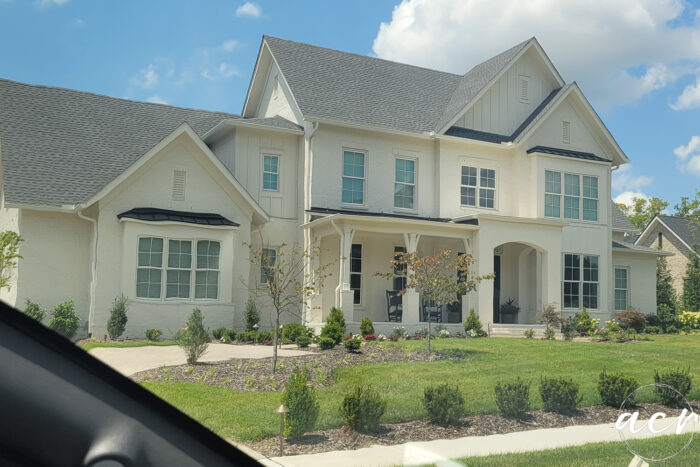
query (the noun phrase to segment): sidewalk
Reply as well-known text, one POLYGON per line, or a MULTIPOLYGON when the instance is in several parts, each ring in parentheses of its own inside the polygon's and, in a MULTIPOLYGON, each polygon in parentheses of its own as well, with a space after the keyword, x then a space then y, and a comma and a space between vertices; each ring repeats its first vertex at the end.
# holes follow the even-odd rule
MULTIPOLYGON (((545 450, 601 442, 620 442, 621 438, 614 424, 601 424, 534 430, 478 437, 467 437, 449 440, 439 440, 423 442, 415 442, 392 446, 375 446, 352 451, 336 451, 317 454, 282 457, 264 458, 257 456, 258 461, 267 466, 308 467, 317 467, 384 466, 436 464, 442 467, 449 467, 462 465, 450 460, 467 457, 545 450)), ((651 437, 641 432, 634 436, 638 438, 651 437)), ((685 432, 690 432, 693 425, 687 424, 685 432)))

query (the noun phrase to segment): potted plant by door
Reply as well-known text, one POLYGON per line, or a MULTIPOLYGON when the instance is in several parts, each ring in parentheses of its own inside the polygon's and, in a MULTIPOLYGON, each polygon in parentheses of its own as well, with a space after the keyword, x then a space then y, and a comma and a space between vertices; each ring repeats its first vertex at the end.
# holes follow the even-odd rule
POLYGON ((520 308, 516 305, 516 301, 510 297, 507 301, 500 306, 500 322, 506 324, 513 324, 517 323, 517 316, 520 310, 520 308))

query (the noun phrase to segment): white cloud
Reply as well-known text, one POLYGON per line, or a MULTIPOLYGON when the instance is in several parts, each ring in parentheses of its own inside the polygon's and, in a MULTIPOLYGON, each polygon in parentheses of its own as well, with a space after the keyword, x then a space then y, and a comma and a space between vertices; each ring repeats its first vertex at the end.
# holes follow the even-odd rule
POLYGON ((230 40, 223 42, 220 48, 226 52, 230 52, 234 50, 234 48, 238 45, 238 41, 234 40, 230 40))
POLYGON ((146 89, 150 89, 157 85, 159 81, 159 76, 157 72, 157 68, 153 64, 149 64, 146 68, 141 69, 131 80, 132 84, 139 87, 146 89))
POLYGON ((260 7, 256 4, 252 2, 246 2, 238 7, 236 11, 236 16, 239 17, 245 16, 252 17, 260 17, 262 13, 260 7))
POLYGON ((634 198, 649 199, 649 196, 641 192, 626 191, 617 195, 614 199, 614 203, 620 203, 628 205, 632 204, 634 198))
POLYGON ((614 191, 625 192, 641 192, 642 188, 649 185, 653 181, 653 177, 641 175, 635 175, 631 173, 633 171, 631 163, 622 166, 617 170, 612 173, 612 179, 611 186, 614 191))
POLYGON ((167 101, 159 96, 158 94, 151 95, 153 96, 148 97, 146 101, 150 103, 165 104, 167 104, 167 101))
POLYGON ((37 0, 36 5, 40 8, 45 8, 53 6, 61 6, 67 3, 70 0, 37 0))
POLYGON ((687 62, 700 63, 700 22, 689 24, 676 21, 684 14, 685 0, 617 0, 613 2, 591 2, 587 0, 540 0, 536 1, 504 0, 498 3, 498 14, 494 14, 493 0, 403 0, 394 10, 390 21, 381 24, 373 45, 373 51, 379 57, 463 74, 476 64, 534 35, 567 81, 577 80, 594 104, 605 107, 633 102, 656 90, 664 88, 680 76, 692 71, 680 65, 687 62))
POLYGON ((219 67, 219 73, 222 77, 227 78, 236 75, 240 74, 239 73, 235 67, 229 64, 222 62, 219 67))
POLYGON ((679 146, 674 149, 674 153, 676 156, 678 165, 681 171, 686 171, 700 176, 700 136, 695 135, 691 137, 687 144, 679 146))
POLYGON ((700 107, 700 78, 699 76, 694 84, 687 85, 677 99, 675 103, 670 104, 670 107, 675 110, 681 110, 694 109, 700 107))

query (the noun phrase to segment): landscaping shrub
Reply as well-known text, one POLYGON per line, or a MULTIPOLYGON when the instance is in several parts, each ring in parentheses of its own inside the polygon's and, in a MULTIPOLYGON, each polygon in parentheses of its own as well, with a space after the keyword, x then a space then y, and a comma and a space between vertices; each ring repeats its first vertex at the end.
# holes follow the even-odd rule
POLYGON ((224 328, 219 328, 212 333, 212 334, 215 339, 217 330, 220 334, 220 337, 217 339, 222 343, 229 343, 233 342, 236 338, 237 334, 234 329, 224 328))
POLYGON ((668 305, 666 304, 660 304, 657 309, 657 316, 660 322, 660 326, 664 329, 665 332, 669 332, 668 329, 670 327, 676 327, 678 324, 676 310, 668 305))
POLYGON ((540 393, 545 411, 567 414, 575 412, 577 406, 581 403, 582 397, 579 393, 579 385, 572 380, 568 380, 563 378, 547 378, 543 376, 540 383, 540 393))
POLYGON ((474 309, 472 307, 464 324, 465 330, 466 335, 470 337, 479 337, 487 334, 483 331, 482 324, 479 318, 476 314, 474 309))
POLYGON ((255 302, 252 298, 249 298, 246 303, 244 314, 245 325, 247 333, 255 330, 254 326, 259 323, 260 319, 260 315, 255 302))
POLYGON ((678 329, 675 325, 671 325, 666 328, 665 332, 669 334, 678 334, 679 330, 678 329))
MULTIPOLYGON (((638 383, 636 379, 619 373, 609 373, 604 370, 600 374, 598 384, 598 390, 604 405, 616 408, 620 408, 622 404, 631 393, 639 387, 638 383)), ((628 400, 632 405, 635 401, 633 396, 628 400)))
POLYGON ((693 329, 697 329, 700 328, 700 311, 695 312, 689 311, 684 311, 678 316, 678 320, 681 326, 686 327, 693 329))
POLYGON ((305 335, 301 335, 297 337, 295 341, 296 345, 300 348, 305 348, 309 346, 311 342, 311 338, 309 336, 305 335))
POLYGON ((577 312, 573 317, 573 326, 577 333, 581 335, 587 335, 593 332, 597 327, 600 321, 599 319, 592 319, 586 309, 584 309, 580 312, 577 312))
POLYGON ((535 332, 533 328, 531 328, 526 330, 525 330, 523 334, 524 334, 525 338, 530 339, 534 339, 535 332))
POLYGON ((331 310, 326 322, 321 331, 321 338, 325 337, 333 339, 336 345, 342 343, 346 331, 346 327, 344 315, 340 309, 333 307, 331 310))
POLYGON ((502 416, 508 418, 525 419, 530 409, 530 402, 529 397, 530 383, 526 383, 519 378, 517 380, 506 383, 497 383, 494 389, 497 405, 502 416))
POLYGON ((127 298, 122 294, 114 300, 114 301, 107 324, 107 328, 108 334, 111 340, 116 340, 124 333, 127 321, 127 298))
POLYGON ((617 318, 620 325, 623 329, 633 329, 638 332, 641 332, 646 326, 646 320, 645 316, 641 312, 634 308, 629 308, 625 310, 617 313, 617 318))
POLYGON ((146 339, 149 341, 159 341, 161 336, 162 336, 162 331, 159 329, 154 329, 156 328, 152 329, 147 329, 145 332, 146 339))
POLYGON ((366 433, 372 433, 378 431, 380 424, 380 420, 386 409, 387 403, 385 399, 381 398, 378 392, 374 390, 369 386, 356 386, 353 390, 344 396, 340 409, 340 413, 345 423, 356 431, 366 433))
POLYGON ((284 435, 293 438, 297 437, 313 429, 318 417, 320 406, 316 390, 308 386, 309 376, 305 365, 301 370, 296 364, 288 380, 285 384, 285 388, 282 395, 282 403, 289 409, 284 418, 284 435))
POLYGON ((297 337, 302 335, 306 335, 306 328, 302 324, 298 323, 290 323, 283 326, 282 332, 282 342, 286 344, 295 342, 297 337))
POLYGON ((651 326, 658 327, 662 327, 661 319, 660 319, 658 315, 654 314, 649 314, 645 315, 647 326, 647 327, 651 326))
POLYGON ((682 407, 684 403, 683 398, 687 395, 691 388, 692 384, 689 368, 685 370, 677 369, 673 369, 660 373, 655 369, 654 382, 657 384, 662 384, 670 386, 676 389, 683 397, 681 397, 675 392, 662 387, 656 387, 656 391, 661 399, 663 404, 670 407, 682 407))
POLYGON ((210 337, 208 332, 204 327, 202 314, 199 308, 194 308, 187 322, 186 328, 182 332, 178 344, 185 352, 188 365, 196 363, 201 356, 206 352, 210 341, 210 337))
POLYGON ((38 304, 33 302, 27 298, 25 303, 26 303, 25 309, 23 311, 27 316, 41 323, 45 317, 47 311, 43 309, 38 304))
POLYGON ((227 331, 227 327, 220 327, 218 328, 217 328, 212 331, 212 335, 214 339, 219 340, 222 338, 227 331))
POLYGON ((235 334, 235 339, 236 341, 245 343, 246 342, 252 342, 256 340, 256 335, 257 335, 256 331, 251 331, 242 332, 235 334))
POLYGON ((554 328, 548 326, 545 328, 544 335, 544 339, 547 340, 554 340, 555 338, 555 332, 554 328))
POLYGON ((658 334, 662 333, 662 329, 658 326, 648 326, 644 329, 644 333, 649 334, 658 334))
POLYGON ((540 317, 540 321, 548 327, 556 328, 560 327, 564 320, 560 311, 557 310, 554 304, 547 304, 542 312, 540 317))
POLYGON ((375 341, 378 339, 376 335, 374 334, 369 334, 364 336, 365 341, 375 341))
POLYGON ((76 332, 79 326, 79 318, 74 309, 74 303, 72 300, 62 304, 56 305, 52 311, 52 317, 49 323, 49 328, 69 339, 72 339, 76 332))
POLYGON ((345 348, 348 352, 356 352, 360 349, 362 341, 360 337, 358 336, 354 336, 350 338, 345 340, 343 344, 345 348))
POLYGON ((321 350, 329 350, 335 347, 336 343, 337 342, 333 339, 329 337, 321 337, 318 341, 318 345, 321 350))
POLYGON ((464 413, 464 400, 457 385, 452 386, 446 383, 436 386, 427 386, 424 391, 423 404, 432 423, 442 426, 455 425, 464 413))
POLYGON ((371 334, 374 334, 374 329, 373 324, 370 318, 366 317, 362 319, 360 326, 360 330, 362 337, 364 337, 371 334))

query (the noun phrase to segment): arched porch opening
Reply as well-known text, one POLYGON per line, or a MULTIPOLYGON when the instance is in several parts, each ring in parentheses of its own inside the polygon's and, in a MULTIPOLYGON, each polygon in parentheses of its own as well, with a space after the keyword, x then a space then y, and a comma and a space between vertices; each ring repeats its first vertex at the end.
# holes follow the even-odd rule
POLYGON ((508 242, 497 246, 493 249, 494 259, 493 304, 493 323, 502 324, 538 324, 538 313, 542 310, 543 276, 546 272, 546 250, 536 245, 525 242, 508 242))

